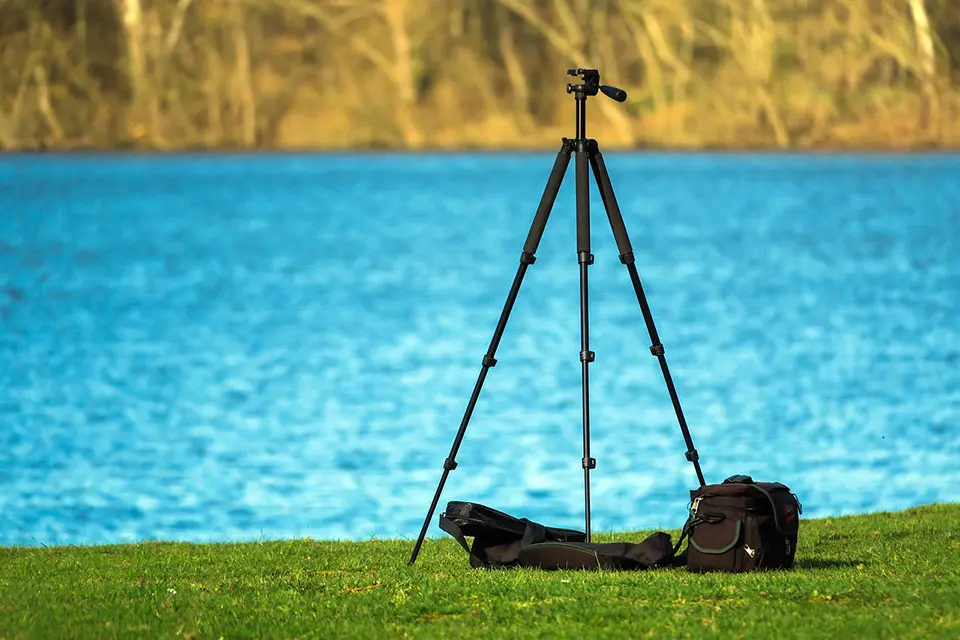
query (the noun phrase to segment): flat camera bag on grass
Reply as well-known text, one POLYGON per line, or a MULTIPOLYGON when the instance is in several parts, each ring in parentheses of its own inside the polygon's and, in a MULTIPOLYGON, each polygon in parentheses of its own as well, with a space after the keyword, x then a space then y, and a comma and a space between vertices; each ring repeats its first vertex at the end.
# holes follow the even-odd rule
POLYGON ((451 501, 440 515, 440 528, 455 538, 462 548, 470 555, 470 566, 492 568, 517 566, 521 548, 533 544, 546 541, 584 541, 586 535, 580 531, 547 527, 532 521, 517 518, 483 505, 467 502, 451 501), (468 546, 465 537, 474 537, 472 548, 468 546))
POLYGON ((660 532, 653 534, 639 544, 619 542, 611 543, 585 543, 585 533, 580 531, 547 527, 526 519, 519 519, 483 505, 456 501, 448 503, 446 510, 440 516, 440 528, 454 537, 470 557, 470 564, 475 568, 527 567, 545 569, 622 569, 633 570, 678 564, 669 534, 660 532), (472 548, 467 544, 466 537, 474 537, 472 548))
POLYGON ((789 569, 793 565, 797 545, 799 522, 802 506, 788 487, 779 483, 755 482, 748 476, 733 476, 720 484, 708 485, 691 491, 690 517, 683 530, 690 537, 687 552, 687 570, 694 572, 718 571, 731 572, 743 572, 764 569, 789 569))

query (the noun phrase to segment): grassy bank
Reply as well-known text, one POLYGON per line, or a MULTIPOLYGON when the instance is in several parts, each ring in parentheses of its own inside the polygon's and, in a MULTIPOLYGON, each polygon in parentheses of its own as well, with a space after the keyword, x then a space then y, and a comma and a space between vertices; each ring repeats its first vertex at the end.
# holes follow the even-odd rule
MULTIPOLYGON (((806 521, 802 524, 796 571, 746 575, 693 575, 678 569, 624 573, 597 573, 518 571, 488 572, 469 569, 465 553, 450 539, 429 542, 415 568, 406 567, 410 541, 334 542, 298 541, 205 545, 158 543, 82 548, 0 548, 0 638, 126 637, 203 638, 270 637, 480 637, 847 638, 960 638, 960 504, 927 506, 902 512, 806 521)), ((603 537, 641 540, 642 533, 603 537)))

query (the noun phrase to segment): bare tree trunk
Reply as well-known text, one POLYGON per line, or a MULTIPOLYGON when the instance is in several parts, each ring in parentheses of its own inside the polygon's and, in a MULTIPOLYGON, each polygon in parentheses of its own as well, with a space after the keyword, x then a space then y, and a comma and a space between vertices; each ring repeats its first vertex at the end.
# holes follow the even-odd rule
POLYGON ((451 10, 450 19, 450 35, 455 39, 461 39, 464 35, 464 27, 465 11, 462 6, 456 6, 451 10))
POLYGON ((63 139, 64 133, 59 121, 52 106, 49 91, 49 85, 46 71, 43 65, 39 63, 34 68, 34 79, 37 90, 37 106, 52 135, 52 142, 55 145, 63 139))
MULTIPOLYGON (((679 101, 683 109, 682 101, 685 90, 685 85, 690 74, 687 64, 678 57, 671 48, 666 34, 653 12, 645 11, 642 15, 643 24, 651 46, 657 59, 661 60, 671 68, 671 89, 670 93, 671 101, 670 136, 677 136, 677 118, 673 117, 678 111, 673 110, 679 101)), ((683 112, 680 111, 681 120, 679 128, 682 134, 683 125, 682 120, 683 112)))
POLYGON ((757 94, 760 104, 773 131, 775 140, 779 148, 785 149, 789 147, 791 143, 789 133, 785 125, 773 98, 764 86, 757 86, 757 94))
POLYGON ((689 12, 683 19, 681 26, 682 37, 679 55, 680 64, 677 70, 677 77, 674 87, 674 100, 682 105, 683 109, 680 113, 678 118, 674 120, 675 129, 682 140, 685 136, 687 127, 686 116, 686 104, 693 78, 693 69, 696 44, 695 40, 696 36, 693 21, 689 12))
POLYGON ((176 10, 164 42, 164 51, 166 56, 169 56, 174 50, 181 36, 185 21, 187 12, 194 0, 178 0, 176 10))
POLYGON ((929 19, 923 0, 908 0, 915 28, 917 45, 920 56, 921 107, 920 122, 921 129, 925 131, 929 130, 933 127, 935 134, 939 120, 939 98, 936 86, 936 63, 929 19))
POLYGON ((203 90, 206 100, 206 110, 205 143, 211 147, 223 144, 225 136, 222 118, 223 108, 221 91, 223 83, 223 67, 214 44, 210 42, 204 42, 202 46, 204 51, 204 65, 205 77, 203 81, 203 90))
POLYGON ((8 117, 4 114, 0 114, 0 144, 5 148, 13 148, 21 146, 20 139, 20 131, 22 122, 23 108, 25 103, 30 81, 31 73, 35 58, 33 51, 27 57, 25 65, 22 71, 16 94, 8 117))
POLYGON ((642 61, 645 77, 644 82, 649 88, 653 104, 653 111, 667 109, 667 97, 663 70, 659 59, 654 52, 649 35, 629 11, 625 11, 623 16, 642 61))
POLYGON ((406 16, 409 0, 384 0, 384 9, 393 47, 394 57, 394 76, 396 83, 399 102, 398 116, 405 146, 415 148, 422 146, 423 136, 415 121, 413 112, 417 99, 417 90, 412 60, 411 47, 406 25, 406 16))
POLYGON ((240 139, 241 145, 246 148, 252 148, 256 143, 256 106, 253 92, 249 45, 243 21, 243 10, 238 1, 234 0, 233 5, 233 31, 234 39, 237 93, 238 91, 241 132, 240 139))
POLYGON ((88 38, 86 0, 76 0, 75 4, 76 16, 76 31, 84 63, 86 66, 88 54, 88 38))
POLYGON ((131 103, 132 113, 132 120, 128 125, 133 138, 141 138, 146 132, 146 126, 142 121, 147 113, 147 100, 148 86, 144 45, 144 24, 141 0, 116 0, 123 24, 126 47, 127 74, 129 79, 132 97, 131 103))
POLYGON ((501 55, 503 59, 508 78, 511 84, 515 108, 515 114, 523 128, 531 127, 530 108, 530 94, 527 79, 515 47, 513 29, 510 23, 510 15, 503 16, 503 21, 500 26, 500 35, 499 42, 501 55))
POLYGON ((3 143, 5 147, 24 146, 29 146, 29 142, 21 142, 20 133, 22 127, 23 113, 30 84, 30 80, 34 73, 34 68, 38 60, 42 58, 40 51, 42 45, 38 45, 39 17, 36 11, 30 11, 29 16, 29 43, 30 50, 26 58, 21 74, 20 79, 11 110, 11 114, 6 123, 3 143))
POLYGON ((166 148, 167 144, 165 140, 167 120, 162 97, 164 90, 171 89, 176 83, 176 79, 169 76, 169 69, 163 55, 163 29, 159 9, 155 6, 144 12, 144 41, 145 61, 149 69, 144 87, 148 124, 147 129, 148 139, 152 147, 166 148))

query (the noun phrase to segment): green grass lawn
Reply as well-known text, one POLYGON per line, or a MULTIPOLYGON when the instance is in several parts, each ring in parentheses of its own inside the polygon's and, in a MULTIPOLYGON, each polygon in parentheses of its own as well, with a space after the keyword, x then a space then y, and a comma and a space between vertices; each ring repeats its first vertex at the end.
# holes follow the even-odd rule
MULTIPOLYGON (((802 522, 796 568, 788 572, 695 575, 678 568, 639 572, 547 572, 532 570, 485 571, 470 569, 466 554, 450 539, 428 541, 415 567, 407 567, 412 541, 331 542, 307 540, 211 545, 152 543, 96 547, 0 548, 0 638, 109 638, 118 637, 211 638, 475 637, 678 638, 960 638, 960 504, 945 504, 896 512, 802 522)), ((639 541, 645 533, 595 537, 639 541)))

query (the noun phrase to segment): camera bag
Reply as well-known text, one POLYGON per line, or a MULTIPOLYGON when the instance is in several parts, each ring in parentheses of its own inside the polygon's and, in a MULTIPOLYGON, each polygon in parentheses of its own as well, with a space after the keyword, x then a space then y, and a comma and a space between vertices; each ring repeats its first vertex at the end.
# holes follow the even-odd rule
POLYGON ((793 566, 798 540, 799 516, 802 512, 802 505, 788 487, 779 483, 755 482, 747 476, 733 476, 720 484, 707 485, 691 491, 690 517, 684 527, 683 534, 690 536, 687 551, 687 570, 694 572, 718 571, 741 572, 765 569, 788 569, 793 566))
POLYGON ((521 549, 532 544, 548 541, 572 541, 581 542, 585 540, 585 533, 581 531, 548 527, 524 518, 520 519, 484 505, 469 502, 451 501, 440 515, 439 527, 452 536, 469 555, 471 565, 475 568, 495 568, 517 566, 521 549), (466 537, 473 537, 472 547, 467 544, 466 537))

